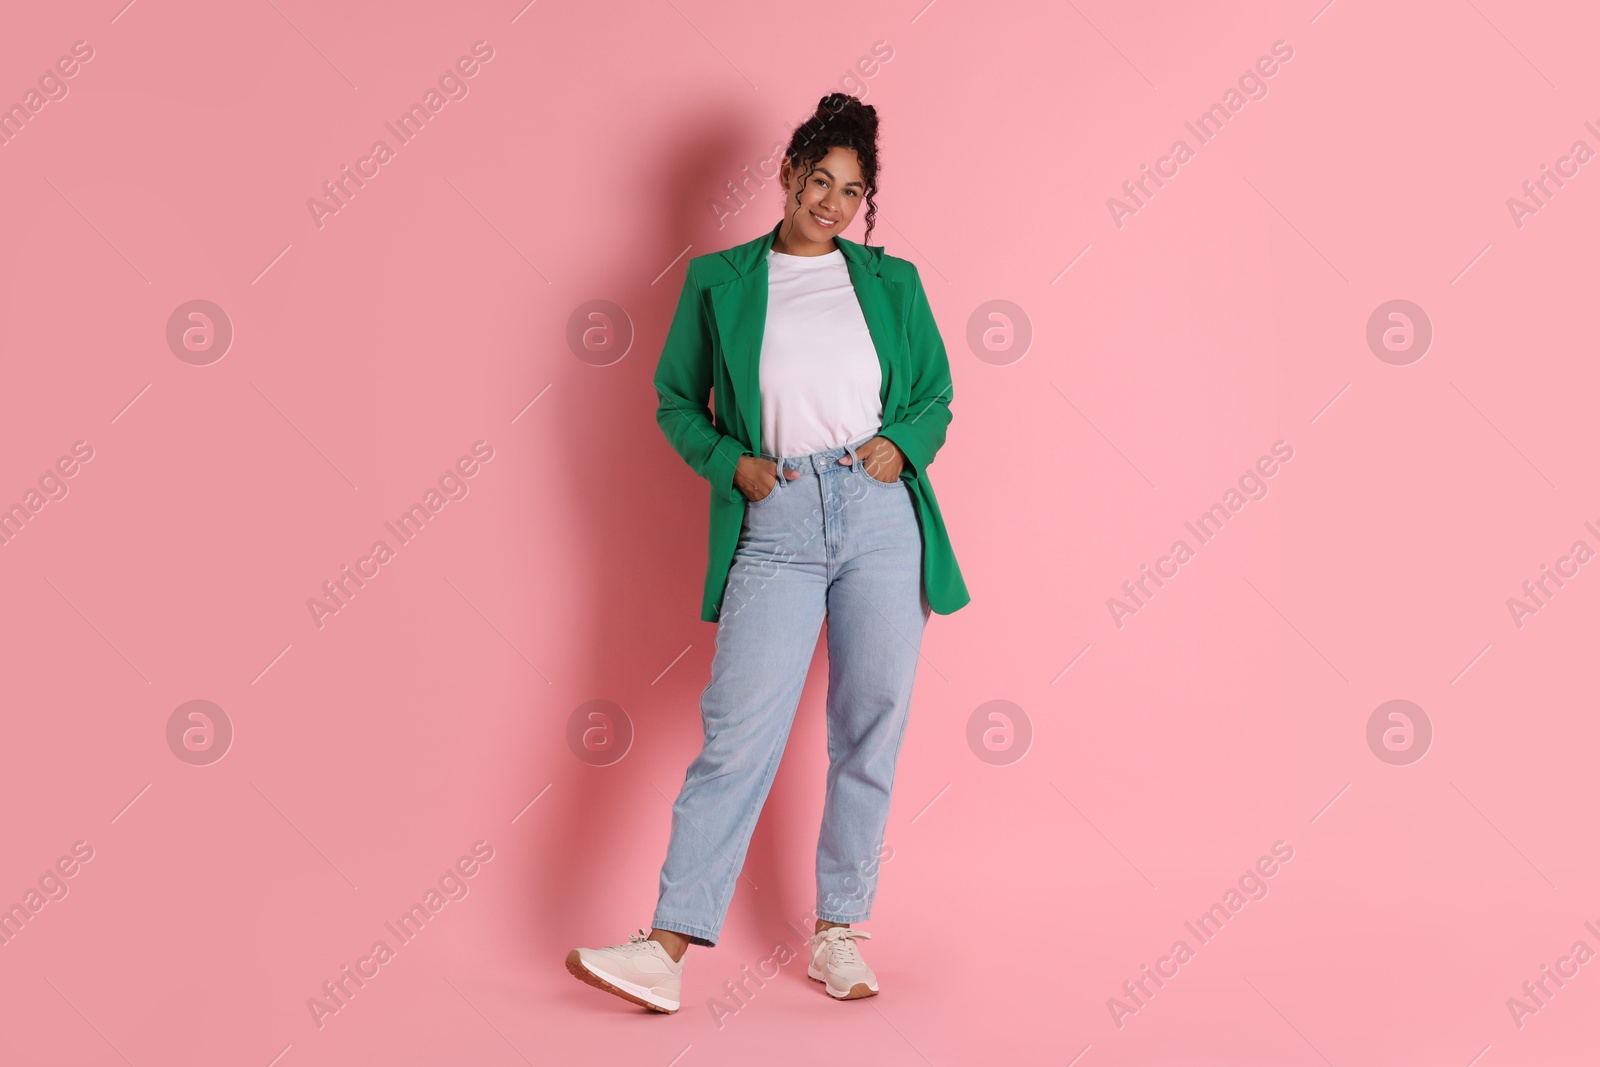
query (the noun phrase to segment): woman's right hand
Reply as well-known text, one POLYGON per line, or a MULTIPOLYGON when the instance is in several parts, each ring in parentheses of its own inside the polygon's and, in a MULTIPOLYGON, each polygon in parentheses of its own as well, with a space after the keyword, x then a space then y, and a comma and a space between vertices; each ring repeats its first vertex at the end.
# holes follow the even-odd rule
MULTIPOLYGON (((752 502, 762 500, 775 489, 778 467, 775 461, 768 458, 744 455, 739 458, 734 479, 736 486, 747 499, 752 502)), ((798 477, 798 473, 784 467, 786 480, 798 477)))

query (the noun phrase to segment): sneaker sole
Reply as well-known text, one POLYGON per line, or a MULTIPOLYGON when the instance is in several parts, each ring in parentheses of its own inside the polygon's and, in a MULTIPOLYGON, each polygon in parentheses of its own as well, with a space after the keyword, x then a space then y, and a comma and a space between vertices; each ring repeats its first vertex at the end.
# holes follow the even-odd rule
POLYGON ((808 977, 812 980, 824 985, 825 989, 829 995, 835 999, 844 1000, 859 999, 876 995, 880 992, 864 983, 857 983, 853 985, 848 993, 840 994, 827 984, 826 980, 808 971, 808 977))
POLYGON ((667 1014, 675 1013, 679 1007, 676 1003, 668 1007, 666 1001, 637 985, 618 979, 616 984, 588 968, 581 958, 578 950, 574 949, 566 955, 566 966, 568 971, 581 981, 655 1012, 667 1014))

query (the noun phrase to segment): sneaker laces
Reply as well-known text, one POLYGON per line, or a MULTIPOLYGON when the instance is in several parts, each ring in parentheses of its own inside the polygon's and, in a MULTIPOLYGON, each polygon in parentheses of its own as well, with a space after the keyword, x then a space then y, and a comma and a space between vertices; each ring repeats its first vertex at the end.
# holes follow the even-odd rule
MULTIPOLYGON (((633 955, 643 951, 653 951, 660 943, 651 941, 642 927, 637 933, 629 935, 627 941, 614 947, 617 952, 624 955, 633 955)), ((661 951, 665 954, 665 948, 661 946, 661 951)))
POLYGON ((817 946, 814 952, 814 958, 826 953, 830 964, 835 965, 846 965, 863 963, 853 939, 858 938, 871 938, 871 933, 842 926, 833 926, 814 936, 817 946))

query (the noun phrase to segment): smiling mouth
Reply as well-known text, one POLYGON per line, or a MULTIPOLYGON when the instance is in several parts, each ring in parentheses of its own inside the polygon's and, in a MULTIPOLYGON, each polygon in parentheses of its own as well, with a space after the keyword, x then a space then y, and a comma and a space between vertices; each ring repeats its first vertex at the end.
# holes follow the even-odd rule
POLYGON ((815 212, 812 212, 812 217, 822 228, 827 229, 835 228, 839 220, 830 220, 817 215, 815 212))

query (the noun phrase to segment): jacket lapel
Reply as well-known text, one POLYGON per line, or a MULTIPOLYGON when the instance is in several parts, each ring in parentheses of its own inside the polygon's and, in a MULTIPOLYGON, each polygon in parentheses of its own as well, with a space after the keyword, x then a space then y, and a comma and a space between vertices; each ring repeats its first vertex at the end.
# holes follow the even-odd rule
MULTIPOLYGON (((764 452, 767 444, 761 440, 759 361, 766 319, 768 282, 767 253, 782 221, 769 232, 751 241, 723 251, 722 257, 739 273, 733 278, 709 287, 713 321, 736 394, 735 405, 753 451, 764 452)), ((904 293, 902 283, 884 280, 879 273, 883 252, 881 246, 867 246, 835 236, 843 255, 880 363, 881 376, 880 399, 883 403, 885 424, 898 415, 893 407, 902 402, 896 368, 903 367, 908 357, 903 326, 904 293)))

